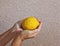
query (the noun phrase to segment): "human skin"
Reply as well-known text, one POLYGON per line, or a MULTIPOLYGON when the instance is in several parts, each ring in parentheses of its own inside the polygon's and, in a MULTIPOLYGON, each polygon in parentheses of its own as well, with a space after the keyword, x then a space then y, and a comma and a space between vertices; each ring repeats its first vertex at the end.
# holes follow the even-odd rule
POLYGON ((29 39, 36 36, 38 33, 38 32, 41 28, 42 23, 41 26, 40 24, 38 28, 33 31, 30 32, 32 33, 27 32, 27 34, 23 34, 24 30, 23 31, 20 27, 16 27, 16 23, 20 24, 18 25, 21 26, 21 21, 19 21, 15 23, 13 27, 12 27, 8 30, 2 34, 0 36, 0 46, 5 46, 7 43, 13 39, 13 41, 11 45, 9 46, 21 46, 22 42, 27 39, 29 39), (15 31, 15 29, 16 29, 16 30, 15 31))

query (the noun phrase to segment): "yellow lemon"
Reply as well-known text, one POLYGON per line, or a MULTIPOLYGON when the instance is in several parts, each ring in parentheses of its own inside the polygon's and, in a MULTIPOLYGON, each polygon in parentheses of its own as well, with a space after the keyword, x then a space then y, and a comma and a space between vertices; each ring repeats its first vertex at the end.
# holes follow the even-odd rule
POLYGON ((31 30, 36 29, 39 25, 39 20, 38 22, 37 18, 33 17, 27 17, 27 18, 23 20, 22 24, 22 28, 25 30, 31 30))

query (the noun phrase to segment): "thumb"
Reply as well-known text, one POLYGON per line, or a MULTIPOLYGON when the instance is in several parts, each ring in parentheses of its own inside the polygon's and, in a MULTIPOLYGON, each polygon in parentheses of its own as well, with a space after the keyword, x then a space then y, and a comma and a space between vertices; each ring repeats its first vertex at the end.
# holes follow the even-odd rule
POLYGON ((22 31, 22 28, 18 25, 20 24, 16 24, 16 31, 22 31))

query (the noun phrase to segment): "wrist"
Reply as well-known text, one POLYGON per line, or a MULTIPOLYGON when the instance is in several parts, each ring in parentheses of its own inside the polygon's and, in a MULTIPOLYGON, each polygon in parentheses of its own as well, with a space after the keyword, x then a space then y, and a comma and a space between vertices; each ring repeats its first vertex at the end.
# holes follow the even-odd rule
POLYGON ((24 37, 20 35, 20 38, 23 42, 25 38, 24 37))

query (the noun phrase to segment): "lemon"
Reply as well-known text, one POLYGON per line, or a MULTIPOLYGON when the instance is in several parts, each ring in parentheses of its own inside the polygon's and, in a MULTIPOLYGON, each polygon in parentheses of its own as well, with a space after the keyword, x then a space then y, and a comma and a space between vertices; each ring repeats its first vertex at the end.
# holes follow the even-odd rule
POLYGON ((39 20, 38 22, 37 18, 33 17, 28 17, 24 19, 22 23, 22 28, 26 30, 31 30, 36 29, 39 25, 39 20))

